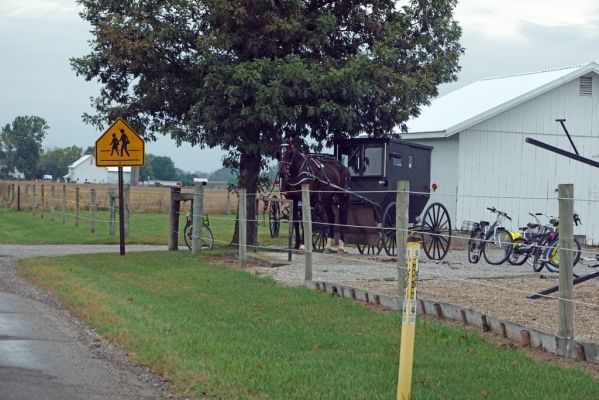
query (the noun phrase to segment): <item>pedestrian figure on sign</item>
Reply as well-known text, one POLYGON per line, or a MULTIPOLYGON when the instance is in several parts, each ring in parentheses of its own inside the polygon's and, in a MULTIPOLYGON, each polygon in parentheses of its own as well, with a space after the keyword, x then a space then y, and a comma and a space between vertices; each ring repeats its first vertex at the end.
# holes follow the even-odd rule
POLYGON ((121 157, 123 157, 123 153, 126 153, 128 157, 130 155, 127 149, 128 143, 129 145, 129 140, 123 128, 119 131, 121 132, 121 136, 120 140, 121 144, 121 157))
POLYGON ((118 140, 115 133, 113 133, 112 136, 111 145, 112 149, 110 155, 111 156, 113 156, 113 154, 116 150, 117 156, 119 153, 119 148, 118 150, 119 144, 119 138, 118 140))

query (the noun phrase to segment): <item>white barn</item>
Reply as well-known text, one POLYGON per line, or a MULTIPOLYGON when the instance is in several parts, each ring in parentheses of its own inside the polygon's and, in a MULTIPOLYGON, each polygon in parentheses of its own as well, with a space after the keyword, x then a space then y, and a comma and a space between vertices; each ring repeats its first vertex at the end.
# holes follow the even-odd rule
POLYGON ((431 166, 431 181, 437 183, 439 188, 430 201, 440 201, 447 207, 455 227, 460 228, 464 221, 495 220, 485 208, 493 206, 512 215, 514 229, 531 220, 528 212, 544 212, 557 216, 558 210, 556 187, 561 183, 574 183, 575 209, 580 215, 584 225, 575 228, 575 234, 586 235, 586 244, 599 244, 599 222, 595 218, 599 213, 599 169, 581 163, 525 143, 527 136, 572 152, 572 148, 561 126, 555 119, 566 119, 566 125, 580 154, 588 158, 599 157, 599 66, 596 62, 585 65, 481 80, 433 100, 429 106, 423 108, 420 116, 408 123, 408 132, 401 138, 433 146, 431 166))
MULTIPOLYGON (((92 155, 85 155, 67 167, 69 172, 64 178, 70 182, 75 183, 114 184, 118 183, 118 167, 97 167, 95 164, 95 157, 92 155)), ((131 167, 123 167, 123 179, 125 184, 130 183, 131 167)))

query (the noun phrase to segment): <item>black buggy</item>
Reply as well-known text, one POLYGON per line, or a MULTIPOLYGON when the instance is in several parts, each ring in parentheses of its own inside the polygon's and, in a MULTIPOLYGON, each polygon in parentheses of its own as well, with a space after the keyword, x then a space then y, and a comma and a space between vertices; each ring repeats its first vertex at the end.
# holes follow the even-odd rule
POLYGON ((448 211, 442 204, 436 202, 429 205, 422 214, 430 198, 430 159, 432 147, 397 139, 383 138, 356 138, 337 141, 335 145, 335 157, 350 170, 352 176, 348 226, 345 231, 345 242, 357 245, 361 253, 367 252, 377 254, 384 248, 387 255, 396 255, 396 192, 398 180, 410 181, 409 212, 410 233, 422 237, 423 249, 430 259, 440 260, 445 257, 449 249, 451 238, 451 223, 448 211))

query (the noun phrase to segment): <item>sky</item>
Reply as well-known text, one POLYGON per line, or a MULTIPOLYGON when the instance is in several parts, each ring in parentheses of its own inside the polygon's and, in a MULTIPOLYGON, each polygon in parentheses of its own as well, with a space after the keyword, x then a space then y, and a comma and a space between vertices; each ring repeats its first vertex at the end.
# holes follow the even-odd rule
MULTIPOLYGON (((93 144, 102 132, 82 122, 81 114, 92 111, 89 98, 98 94, 99 86, 75 75, 69 64, 69 58, 82 56, 88 53, 89 27, 78 15, 79 9, 74 0, 0 0, 0 126, 9 123, 18 115, 36 115, 45 118, 50 127, 43 145, 48 148, 76 145, 85 148, 93 144)), ((559 0, 463 0, 458 3, 455 15, 463 29, 462 42, 465 52, 460 63, 462 67, 458 81, 439 88, 441 95, 482 78, 583 64, 592 61, 599 61, 599 4, 594 0, 575 0, 567 2, 559 0)), ((212 171, 220 168, 224 152, 217 149, 200 149, 185 145, 177 147, 174 141, 166 137, 147 144, 146 153, 170 156, 177 167, 187 171, 212 171)))

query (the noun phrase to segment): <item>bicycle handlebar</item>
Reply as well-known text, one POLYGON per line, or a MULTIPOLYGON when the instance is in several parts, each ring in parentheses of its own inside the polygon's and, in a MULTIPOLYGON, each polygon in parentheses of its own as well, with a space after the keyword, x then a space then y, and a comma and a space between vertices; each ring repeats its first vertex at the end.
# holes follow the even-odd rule
POLYGON ((491 211, 491 212, 499 214, 501 216, 503 216, 509 220, 512 221, 511 217, 505 212, 500 211, 498 210, 494 207, 491 208, 487 207, 487 210, 491 211))

